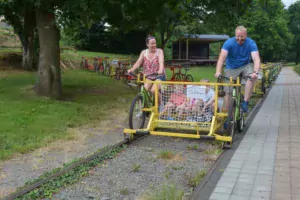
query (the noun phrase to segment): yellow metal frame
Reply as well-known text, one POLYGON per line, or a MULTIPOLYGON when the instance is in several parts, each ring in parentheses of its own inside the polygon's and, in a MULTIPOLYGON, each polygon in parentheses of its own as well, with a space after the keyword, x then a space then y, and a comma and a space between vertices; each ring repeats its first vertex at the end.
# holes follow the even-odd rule
MULTIPOLYGON (((266 79, 265 80, 266 87, 267 87, 271 84, 270 81, 269 76, 270 70, 274 70, 274 68, 277 68, 281 66, 283 64, 279 63, 267 63, 265 64, 261 64, 260 70, 262 70, 262 78, 266 79)), ((253 94, 262 95, 264 95, 264 92, 262 90, 262 80, 258 79, 255 84, 253 90, 253 94)), ((242 91, 242 94, 244 94, 244 91, 242 91)), ((278 69, 277 71, 279 71, 278 69)))
POLYGON ((126 134, 146 134, 163 136, 178 137, 186 138, 203 139, 209 139, 220 140, 226 142, 232 142, 232 138, 230 136, 226 136, 218 134, 217 132, 223 125, 227 117, 228 113, 222 112, 218 112, 218 86, 227 86, 231 87, 236 86, 241 87, 239 78, 235 84, 231 78, 229 83, 216 83, 194 82, 182 82, 160 81, 154 81, 146 80, 145 76, 141 82, 138 74, 138 82, 145 83, 153 83, 155 86, 155 105, 151 108, 145 108, 142 110, 151 112, 150 119, 148 123, 147 128, 143 129, 131 129, 125 128, 123 132, 126 134), (159 119, 158 96, 158 90, 159 84, 164 85, 180 84, 183 85, 192 85, 213 86, 215 93, 215 98, 214 115, 211 122, 197 122, 175 121, 163 120, 159 119), (167 128, 178 131, 173 132, 158 131, 159 128, 167 128), (192 130, 196 132, 196 134, 185 133, 181 133, 177 130, 185 131, 192 130))
MULTIPOLYGON (((262 72, 262 78, 264 78, 265 82, 264 84, 267 84, 264 86, 269 87, 270 84, 272 84, 272 79, 271 81, 269 75, 271 70, 277 70, 276 72, 278 73, 279 72, 278 68, 280 68, 282 64, 280 63, 265 63, 267 64, 262 64, 260 68, 261 68, 262 72)), ((257 94, 262 95, 264 94, 262 90, 261 91, 262 85, 262 80, 257 80, 253 90, 253 93, 257 94)), ((275 74, 277 75, 279 74, 275 74)))

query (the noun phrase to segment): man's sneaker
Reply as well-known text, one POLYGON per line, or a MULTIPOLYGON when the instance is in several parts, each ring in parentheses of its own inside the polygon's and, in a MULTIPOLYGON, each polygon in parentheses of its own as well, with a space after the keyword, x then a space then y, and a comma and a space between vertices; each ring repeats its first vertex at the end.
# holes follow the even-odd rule
POLYGON ((248 102, 247 101, 243 101, 241 105, 243 112, 247 113, 248 111, 248 102))

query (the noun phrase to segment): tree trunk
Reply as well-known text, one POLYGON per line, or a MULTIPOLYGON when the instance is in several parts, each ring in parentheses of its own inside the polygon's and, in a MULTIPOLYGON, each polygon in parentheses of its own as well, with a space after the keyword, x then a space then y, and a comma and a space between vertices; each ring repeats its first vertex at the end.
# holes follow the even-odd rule
POLYGON ((25 8, 27 9, 26 10, 24 18, 24 26, 23 30, 24 32, 24 36, 22 44, 23 48, 22 64, 22 68, 27 70, 31 70, 35 68, 36 60, 34 49, 34 30, 36 26, 35 18, 35 14, 33 8, 29 6, 25 8))
POLYGON ((161 49, 164 50, 165 45, 165 41, 164 43, 165 39, 164 37, 165 31, 161 31, 160 33, 161 41, 161 49))
POLYGON ((58 28, 55 24, 55 17, 53 13, 48 13, 42 10, 36 10, 36 19, 38 31, 39 39, 39 47, 40 45, 38 68, 38 79, 35 88, 37 94, 39 95, 46 96, 57 99, 60 99, 62 95, 61 74, 60 63, 59 35, 60 33, 58 28))
MULTIPOLYGON (((166 38, 162 38, 162 43, 161 48, 164 49, 167 43, 171 37, 171 34, 170 36, 168 33, 166 38)), ((162 33, 161 36, 162 37, 163 37, 162 33)))
POLYGON ((167 36, 164 41, 163 46, 163 50, 171 37, 173 32, 173 27, 171 30, 167 29, 167 36))
MULTIPOLYGON (((34 35, 32 34, 33 35, 25 39, 26 41, 24 43, 23 47, 22 64, 22 68, 26 70, 31 70, 35 68, 35 63, 34 46, 33 42, 34 40, 34 35)), ((33 34, 33 31, 32 32, 33 34)))
POLYGON ((296 52, 296 59, 295 64, 298 65, 300 61, 300 52, 296 52))
POLYGON ((167 31, 163 30, 162 29, 160 33, 161 37, 161 48, 164 49, 167 43, 171 37, 174 29, 175 25, 173 27, 169 27, 172 25, 168 25, 168 26, 166 30, 167 31), (165 36, 165 32, 166 32, 166 39, 164 36, 165 36))

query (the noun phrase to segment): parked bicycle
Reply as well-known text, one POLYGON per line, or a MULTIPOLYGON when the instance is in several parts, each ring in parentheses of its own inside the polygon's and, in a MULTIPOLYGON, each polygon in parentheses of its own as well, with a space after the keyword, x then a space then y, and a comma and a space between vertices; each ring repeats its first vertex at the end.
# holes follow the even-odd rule
POLYGON ((84 69, 90 71, 94 71, 95 70, 93 65, 89 64, 88 63, 88 58, 86 57, 82 57, 82 59, 80 65, 80 69, 84 69))
MULTIPOLYGON (((235 127, 237 127, 238 132, 242 132, 244 126, 245 114, 242 109, 241 106, 244 97, 241 91, 241 87, 233 86, 228 99, 228 116, 225 123, 227 125, 225 126, 227 130, 233 130, 231 131, 230 131, 230 135, 233 139, 235 135, 235 127)), ((235 85, 237 82, 241 82, 243 79, 247 81, 248 79, 252 81, 252 77, 250 76, 244 76, 240 75, 236 80, 232 80, 235 85)), ((218 78, 217 82, 220 83, 225 83, 230 81, 230 78, 220 75, 218 78)), ((220 86, 219 92, 219 96, 225 96, 224 87, 220 86)))
POLYGON ((96 57, 94 58, 94 62, 93 64, 95 72, 98 72, 102 75, 107 75, 107 73, 110 73, 106 71, 110 69, 108 68, 110 67, 108 63, 108 61, 109 57, 103 57, 105 58, 100 57, 96 57))
POLYGON ((174 78, 174 80, 178 81, 189 82, 193 82, 193 79, 192 75, 188 74, 189 68, 188 68, 185 66, 179 65, 181 66, 176 67, 180 70, 177 73, 175 73, 174 78), (185 70, 184 74, 181 70, 183 69, 185 70))

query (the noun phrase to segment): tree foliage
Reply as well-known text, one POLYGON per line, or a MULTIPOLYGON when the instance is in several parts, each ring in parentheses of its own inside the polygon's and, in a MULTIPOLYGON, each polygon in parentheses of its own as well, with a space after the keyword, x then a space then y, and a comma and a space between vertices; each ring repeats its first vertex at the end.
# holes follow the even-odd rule
POLYGON ((289 19, 283 4, 280 0, 270 0, 266 1, 254 0, 246 4, 239 2, 231 5, 232 9, 227 12, 225 8, 218 8, 215 12, 211 12, 203 22, 191 28, 193 30, 203 33, 208 33, 227 34, 234 37, 235 28, 239 25, 244 25, 248 31, 248 36, 256 41, 263 61, 276 61, 286 59, 289 53, 288 50, 290 46, 293 36, 290 32, 287 26, 289 19))
POLYGON ((29 68, 33 68, 33 53, 34 41, 35 36, 39 37, 38 42, 39 46, 38 51, 39 56, 38 63, 38 76, 35 88, 36 93, 40 95, 53 97, 57 99, 61 98, 62 96, 60 65, 60 47, 59 49, 60 31, 61 26, 71 24, 83 24, 88 26, 92 23, 94 19, 98 19, 102 17, 101 13, 102 1, 92 0, 10 0, 0 1, 0 10, 4 15, 6 20, 13 26, 15 31, 19 36, 22 42, 23 48, 23 59, 28 67, 29 68))
POLYGON ((300 60, 299 43, 299 2, 295 3, 286 12, 281 0, 226 0, 222 1, 216 0, 159 0, 153 1, 141 0, 34 0, 1 0, 0 5, 0 12, 12 26, 21 39, 23 47, 23 55, 25 68, 33 68, 34 61, 38 60, 38 79, 36 88, 40 88, 40 94, 51 96, 52 91, 56 91, 56 99, 61 95, 60 73, 59 58, 59 41, 62 35, 78 46, 88 50, 111 51, 118 53, 136 53, 146 46, 144 39, 148 32, 158 36, 159 46, 169 50, 173 40, 183 33, 204 33, 227 34, 233 36, 236 25, 243 25, 248 28, 249 36, 257 42, 261 54, 264 61, 273 61, 287 58, 288 49, 294 52, 296 63, 300 60), (38 52, 39 59, 34 58, 34 51, 38 52), (58 51, 58 52, 50 51, 49 47, 58 51))
POLYGON ((290 32, 294 35, 294 36, 290 51, 291 51, 291 58, 296 64, 300 63, 300 22, 300 1, 297 1, 297 2, 291 5, 288 9, 289 22, 288 24, 290 32))
POLYGON ((288 49, 290 44, 292 40, 292 36, 288 29, 287 22, 288 24, 288 18, 284 9, 284 6, 281 0, 268 0, 264 7, 261 7, 260 3, 256 0, 243 16, 239 22, 239 24, 242 24, 248 28, 249 36, 256 41, 260 51, 261 56, 264 61, 278 61, 286 58, 288 54, 288 49))

